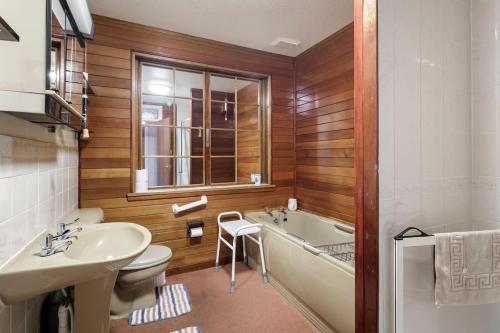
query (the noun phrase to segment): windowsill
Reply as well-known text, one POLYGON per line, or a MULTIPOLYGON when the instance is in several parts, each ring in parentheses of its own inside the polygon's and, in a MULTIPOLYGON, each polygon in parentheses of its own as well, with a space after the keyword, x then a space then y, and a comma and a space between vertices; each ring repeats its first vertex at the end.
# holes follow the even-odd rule
POLYGON ((240 193, 263 192, 272 191, 276 189, 276 185, 267 184, 257 185, 247 184, 249 185, 237 185, 215 186, 207 186, 187 188, 171 189, 163 189, 149 190, 148 192, 132 193, 128 193, 127 196, 128 201, 135 201, 148 200, 163 199, 203 195, 208 194, 208 195, 225 194, 240 193))

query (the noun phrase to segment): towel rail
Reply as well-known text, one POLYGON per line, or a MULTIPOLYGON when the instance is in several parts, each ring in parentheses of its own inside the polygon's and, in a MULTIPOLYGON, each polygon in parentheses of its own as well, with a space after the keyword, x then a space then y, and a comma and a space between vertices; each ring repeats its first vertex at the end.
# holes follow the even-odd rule
POLYGON ((413 226, 404 230, 394 237, 394 293, 395 291, 394 300, 395 301, 394 308, 394 333, 404 333, 404 301, 403 297, 404 291, 404 249, 410 247, 433 246, 436 244, 436 239, 434 235, 430 235, 413 226), (411 231, 416 231, 420 233, 416 235, 412 234, 407 234, 411 231))

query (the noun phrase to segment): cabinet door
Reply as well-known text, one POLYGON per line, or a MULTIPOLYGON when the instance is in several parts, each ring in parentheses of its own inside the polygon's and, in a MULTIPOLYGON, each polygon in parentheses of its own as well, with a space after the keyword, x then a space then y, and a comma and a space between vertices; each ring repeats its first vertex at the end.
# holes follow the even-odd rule
POLYGON ((10 78, 0 80, 0 90, 5 90, 25 92, 43 93, 45 89, 46 81, 46 1, 40 0, 24 0, 20 1, 0 1, 0 12, 2 17, 20 37, 20 42, 0 41, 0 52, 1 56, 0 67, 0 78, 10 78))

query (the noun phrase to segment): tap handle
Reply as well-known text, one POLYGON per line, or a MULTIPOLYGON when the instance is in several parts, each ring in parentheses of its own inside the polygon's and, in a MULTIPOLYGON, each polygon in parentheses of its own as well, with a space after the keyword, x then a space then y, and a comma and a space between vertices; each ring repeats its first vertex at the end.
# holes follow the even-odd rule
POLYGON ((54 239, 54 236, 52 234, 48 233, 44 238, 41 245, 42 249, 48 249, 52 248, 52 243, 54 239))
POLYGON ((80 218, 78 218, 80 217, 76 218, 73 222, 67 223, 66 224, 66 225, 70 225, 80 222, 80 218))
POLYGON ((57 226, 57 235, 61 235, 65 233, 66 231, 66 224, 64 223, 59 223, 57 226))

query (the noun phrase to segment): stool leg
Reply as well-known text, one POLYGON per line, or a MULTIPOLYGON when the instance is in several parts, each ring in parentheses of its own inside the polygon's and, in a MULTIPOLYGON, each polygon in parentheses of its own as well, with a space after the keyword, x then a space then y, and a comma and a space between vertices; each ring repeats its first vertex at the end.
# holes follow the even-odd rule
POLYGON ((265 264, 262 241, 260 233, 259 234, 258 240, 259 242, 259 247, 261 259, 262 271, 263 275, 263 279, 264 283, 268 283, 269 281, 269 280, 266 269, 265 264))
POLYGON ((246 250, 246 239, 245 235, 242 236, 243 248, 243 254, 244 262, 247 266, 248 264, 248 258, 246 250))
POLYGON ((219 260, 220 249, 220 245, 221 239, 220 241, 221 235, 221 228, 219 228, 218 233, 217 245, 216 258, 215 266, 214 270, 215 272, 219 272, 220 271, 219 260))
POLYGON ((236 245, 237 237, 236 235, 233 239, 232 259, 231 281, 229 293, 232 294, 234 293, 236 288, 235 277, 235 269, 236 249, 236 245))

